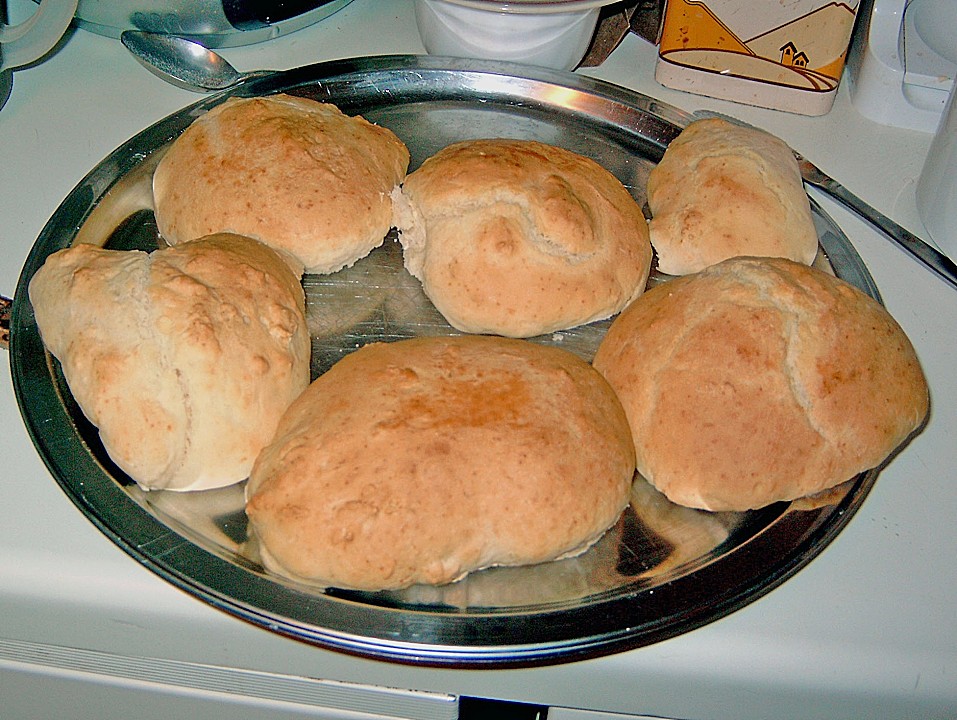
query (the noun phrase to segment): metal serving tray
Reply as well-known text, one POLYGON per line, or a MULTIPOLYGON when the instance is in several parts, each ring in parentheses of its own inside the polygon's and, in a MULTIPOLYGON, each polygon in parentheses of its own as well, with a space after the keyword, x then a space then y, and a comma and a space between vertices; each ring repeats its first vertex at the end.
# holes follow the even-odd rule
MULTIPOLYGON (((196 118, 226 98, 286 92, 334 102, 344 110, 391 128, 410 148, 413 167, 450 142, 468 138, 511 137, 541 140, 591 156, 615 174, 643 204, 647 175, 690 116, 648 97, 583 76, 477 61, 399 56, 336 61, 268 75, 197 103, 154 124, 114 151, 69 194, 41 233, 25 265, 14 300, 10 352, 16 395, 32 439, 57 482, 81 511, 116 544, 153 572, 211 605, 267 629, 321 646, 370 657, 412 663, 476 667, 560 662, 640 646, 692 630, 749 603, 784 581, 816 556, 847 523, 876 479, 876 470, 860 475, 817 504, 783 503, 749 513, 709 513, 674 506, 639 478, 631 506, 602 540, 580 557, 530 567, 488 569, 446 586, 373 593, 296 586, 263 570, 247 537, 242 485, 197 493, 143 492, 111 462, 68 390, 57 362, 43 349, 26 291, 30 278, 51 252, 80 241, 121 249, 155 249, 160 243, 150 204, 151 172, 169 143, 196 118)), ((362 344, 426 334, 454 334, 402 266, 400 249, 392 237, 347 272, 304 278, 313 340, 313 376, 362 344)), ((812 207, 821 245, 818 263, 879 299, 869 274, 841 230, 816 206, 812 207)), ((590 359, 609 322, 602 322, 532 340, 556 344, 590 359)), ((650 283, 667 281, 654 273, 650 283)))

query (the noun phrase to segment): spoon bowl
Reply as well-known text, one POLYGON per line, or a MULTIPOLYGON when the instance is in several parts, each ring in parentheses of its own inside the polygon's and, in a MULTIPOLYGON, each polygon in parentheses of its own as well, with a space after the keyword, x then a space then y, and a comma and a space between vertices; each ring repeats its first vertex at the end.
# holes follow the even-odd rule
POLYGON ((269 73, 269 71, 239 72, 221 55, 197 42, 184 37, 169 34, 132 30, 121 32, 121 42, 143 66, 162 79, 174 85, 194 92, 205 93, 227 89, 253 77, 258 77, 269 73))

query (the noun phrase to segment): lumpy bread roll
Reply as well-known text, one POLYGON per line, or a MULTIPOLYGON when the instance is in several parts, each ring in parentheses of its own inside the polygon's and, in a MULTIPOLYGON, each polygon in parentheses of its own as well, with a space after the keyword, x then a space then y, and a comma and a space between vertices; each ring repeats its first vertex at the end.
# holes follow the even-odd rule
POLYGON ((49 351, 59 359, 70 390, 85 415, 97 427, 105 449, 114 462, 145 489, 192 490, 220 487, 246 479, 259 450, 271 439, 282 412, 309 384, 310 341, 304 316, 304 296, 296 275, 276 253, 256 241, 238 236, 217 235, 151 253, 109 250, 84 244, 53 253, 30 281, 29 292, 42 338, 49 351))
POLYGON ((625 413, 607 383, 586 362, 565 351, 524 341, 486 336, 460 336, 449 338, 422 338, 367 345, 344 358, 317 379, 284 416, 275 439, 258 457, 247 487, 247 513, 266 567, 285 576, 322 585, 372 590, 403 588, 417 583, 442 584, 486 566, 533 564, 577 553, 598 539, 626 507, 635 466, 625 413))
POLYGON ((735 258, 652 289, 616 318, 595 356, 594 364, 616 391, 628 416, 635 445, 638 471, 675 503, 710 510, 748 510, 821 492, 883 462, 922 422, 928 410, 928 388, 914 349, 902 330, 881 305, 852 286, 824 272, 783 259, 735 258))
POLYGON ((381 244, 391 225, 391 191, 403 180, 409 161, 408 149, 390 130, 342 113, 335 105, 289 95, 278 95, 256 98, 232 98, 196 119, 173 143, 156 168, 153 179, 155 214, 160 233, 172 245, 216 232, 232 232, 252 237, 295 256, 308 273, 330 273, 350 265, 381 244))
POLYGON ((424 292, 453 327, 466 332, 527 338, 610 317, 643 291, 649 274, 652 254, 642 210, 621 183, 596 162, 561 148, 532 141, 491 139, 459 142, 439 151, 408 177, 397 196, 395 225, 399 228, 406 268, 423 283, 424 292))
POLYGON ((668 147, 661 161, 650 173, 647 186, 648 204, 653 216, 649 224, 651 242, 657 253, 659 271, 671 275, 689 274, 731 257, 740 256, 784 257, 810 266, 818 248, 818 238, 796 159, 788 146, 778 138, 761 130, 739 126, 723 119, 711 118, 692 122, 668 147))

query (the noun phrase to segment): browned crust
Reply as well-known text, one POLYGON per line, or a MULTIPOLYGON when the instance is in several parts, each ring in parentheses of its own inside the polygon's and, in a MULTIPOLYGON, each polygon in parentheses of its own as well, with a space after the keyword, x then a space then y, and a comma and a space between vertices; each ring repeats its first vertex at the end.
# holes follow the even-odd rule
POLYGON ((404 178, 410 157, 407 148, 390 130, 342 113, 333 105, 287 94, 255 98, 232 98, 196 119, 173 143, 153 174, 153 190, 156 220, 161 234, 172 245, 216 232, 230 232, 249 236, 297 257, 308 272, 327 273, 348 266, 381 244, 391 225, 391 192, 404 178))
POLYGON ((786 144, 778 138, 761 130, 739 126, 718 117, 694 121, 670 144, 661 161, 650 173, 647 188, 652 219, 649 224, 651 242, 658 256, 658 269, 665 274, 680 275, 696 272, 730 257, 741 256, 784 257, 810 266, 818 250, 818 239, 796 159, 786 144))
POLYGON ((711 510, 744 510, 818 493, 879 464, 920 425, 928 412, 928 388, 916 354, 905 333, 881 305, 848 284, 814 268, 781 259, 736 258, 654 288, 625 310, 613 323, 593 362, 615 389, 628 415, 635 444, 638 471, 675 503, 711 510))
POLYGON ((151 253, 109 250, 82 244, 52 254, 31 281, 30 296, 44 344, 60 361, 72 393, 84 413, 98 429, 105 448, 115 462, 146 489, 209 489, 245 480, 260 449, 270 440, 282 413, 309 382, 309 337, 305 322, 303 293, 297 277, 282 258, 261 243, 240 236, 218 235, 151 253))
POLYGON ((480 336, 424 338, 366 346, 343 359, 313 384, 285 415, 275 440, 258 459, 247 489, 247 512, 268 566, 279 573, 321 584, 367 589, 401 588, 416 583, 447 583, 483 566, 537 563, 583 550, 613 524, 628 501, 634 458, 625 415, 609 386, 588 364, 566 351, 518 340, 480 336))
POLYGON ((612 174, 593 161, 562 148, 531 141, 494 139, 459 142, 441 150, 407 178, 403 188, 407 211, 397 220, 407 269, 422 281, 425 292, 452 326, 467 332, 527 337, 560 330, 612 316, 644 289, 650 269, 651 251, 646 222, 636 201, 612 174))

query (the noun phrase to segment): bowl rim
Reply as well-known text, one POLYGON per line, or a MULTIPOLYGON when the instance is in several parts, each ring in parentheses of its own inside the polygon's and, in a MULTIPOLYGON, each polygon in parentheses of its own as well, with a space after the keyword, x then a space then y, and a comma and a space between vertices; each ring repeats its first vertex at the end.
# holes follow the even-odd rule
POLYGON ((423 0, 424 2, 449 4, 476 10, 491 11, 506 14, 550 14, 582 12, 613 4, 617 0, 423 0))

